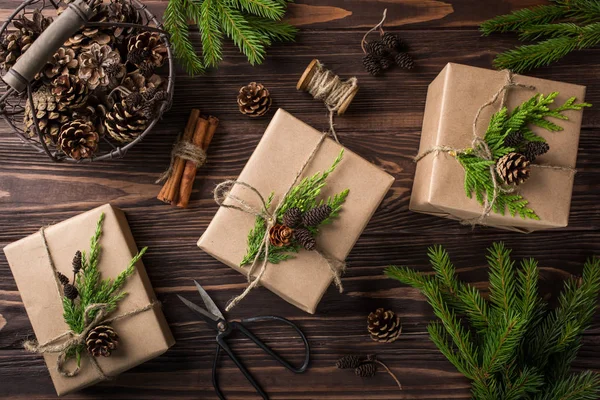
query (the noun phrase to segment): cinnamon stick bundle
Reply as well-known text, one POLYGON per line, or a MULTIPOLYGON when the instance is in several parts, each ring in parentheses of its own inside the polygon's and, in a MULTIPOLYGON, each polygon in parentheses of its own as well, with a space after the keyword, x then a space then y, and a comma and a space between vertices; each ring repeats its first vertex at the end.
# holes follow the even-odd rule
MULTIPOLYGON (((184 208, 188 206, 197 170, 199 166, 198 161, 192 161, 189 156, 184 158, 178 155, 179 149, 195 145, 196 149, 192 149, 192 153, 198 153, 199 148, 205 154, 217 128, 219 122, 218 118, 211 116, 206 118, 201 116, 199 110, 194 109, 191 113, 185 128, 184 133, 174 151, 175 155, 170 171, 172 171, 157 197, 161 201, 184 208)), ((194 154, 197 156, 192 158, 198 158, 199 154, 194 154)))

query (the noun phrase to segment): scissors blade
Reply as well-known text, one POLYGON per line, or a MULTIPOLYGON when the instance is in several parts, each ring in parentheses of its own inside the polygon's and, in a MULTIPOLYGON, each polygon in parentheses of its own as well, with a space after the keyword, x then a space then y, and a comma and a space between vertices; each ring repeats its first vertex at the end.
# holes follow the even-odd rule
POLYGON ((185 298, 177 294, 178 298, 189 308, 193 311, 201 316, 207 323, 216 329, 217 323, 220 319, 218 316, 214 315, 198 306, 185 298))
POLYGON ((208 310, 208 311, 222 319, 225 319, 223 315, 219 309, 211 298, 201 285, 196 281, 194 279, 194 282, 208 310))

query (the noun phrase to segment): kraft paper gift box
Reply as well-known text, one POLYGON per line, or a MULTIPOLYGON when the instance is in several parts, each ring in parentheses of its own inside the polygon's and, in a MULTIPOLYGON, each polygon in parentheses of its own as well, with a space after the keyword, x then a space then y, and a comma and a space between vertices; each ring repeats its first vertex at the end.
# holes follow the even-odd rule
MULTIPOLYGON (((394 178, 376 166, 346 149, 342 161, 329 177, 320 197, 325 198, 349 188, 349 194, 338 217, 330 224, 322 227, 317 238, 317 246, 340 261, 345 259, 393 183, 394 178)), ((237 180, 254 186, 265 198, 274 192, 273 207, 281 201, 281 197, 293 182, 296 175, 315 147, 322 134, 280 108, 274 116, 256 149, 237 180)), ((307 312, 314 313, 317 305, 332 281, 332 274, 326 262, 314 252, 301 250, 294 258, 275 265, 269 265, 260 283, 285 300, 307 312)), ((248 232, 254 227, 255 217, 237 210, 220 207, 210 224, 198 242, 199 247, 217 259, 246 276, 249 266, 240 267, 240 263, 246 253, 248 232)), ((323 143, 301 177, 311 176, 330 167, 342 148, 339 144, 328 138, 323 143)), ((235 185, 230 194, 240 197, 255 206, 258 201, 251 192, 235 185)), ((255 289, 238 307, 258 296, 261 289, 255 289)))
MULTIPOLYGON (((423 122, 419 154, 437 146, 448 146, 454 148, 470 147, 473 137, 472 123, 479 108, 488 101, 506 82, 508 73, 449 63, 429 86, 423 122)), ((481 216, 483 208, 474 198, 467 198, 464 189, 464 170, 457 160, 448 154, 441 153, 427 155, 417 163, 409 210, 460 220, 474 220, 481 216)), ((518 193, 529 201, 529 205, 539 216, 541 220, 523 219, 518 216, 512 217, 508 211, 503 215, 492 212, 482 221, 485 225, 524 232, 567 226, 569 215, 574 177, 574 171, 552 169, 532 168, 530 178, 518 188, 518 193)), ((536 159, 535 163, 575 169, 582 118, 582 111, 568 111, 563 114, 568 117, 568 121, 552 119, 565 130, 553 133, 533 126, 533 131, 546 139, 551 151, 536 159)), ((534 86, 535 90, 509 88, 506 103, 509 111, 539 93, 547 95, 553 92, 560 92, 554 104, 561 105, 570 97, 576 97, 578 102, 584 102, 585 86, 515 75, 514 82, 534 86)), ((493 113, 499 111, 499 101, 483 110, 477 126, 478 134, 483 137, 493 113)))
MULTIPOLYGON (((114 278, 127 267, 133 257, 138 251, 124 213, 116 207, 107 204, 44 229, 49 250, 57 270, 72 278, 72 259, 77 250, 89 252, 90 239, 93 235, 101 213, 106 213, 102 228, 100 259, 98 268, 102 279, 114 278)), ((5 247, 4 250, 38 342, 43 343, 69 330, 63 318, 62 300, 56 286, 56 280, 41 233, 37 232, 5 247)), ((146 311, 111 322, 112 326, 119 335, 119 346, 110 357, 96 357, 97 362, 106 375, 114 376, 162 354, 175 343, 161 309, 157 306, 146 311)), ((141 260, 136 265, 136 272, 127 278, 123 290, 128 293, 119 303, 118 307, 108 318, 126 313, 146 306, 157 300, 141 260)), ((43 354, 58 396, 63 395, 96 383, 102 380, 91 364, 88 353, 82 353, 80 373, 73 377, 62 376, 57 369, 57 354, 43 354)), ((76 365, 74 359, 66 363, 66 369, 73 370, 76 365)))

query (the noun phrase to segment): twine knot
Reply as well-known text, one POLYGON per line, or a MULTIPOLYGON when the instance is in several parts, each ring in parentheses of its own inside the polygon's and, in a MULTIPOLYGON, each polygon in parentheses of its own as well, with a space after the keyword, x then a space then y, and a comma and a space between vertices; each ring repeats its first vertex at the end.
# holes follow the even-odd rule
POLYGON ((174 165, 177 158, 193 162, 198 170, 201 167, 206 163, 207 155, 200 145, 198 146, 188 141, 182 140, 182 134, 180 134, 171 152, 171 157, 170 164, 167 170, 159 177, 155 183, 160 183, 168 179, 173 172, 174 165))

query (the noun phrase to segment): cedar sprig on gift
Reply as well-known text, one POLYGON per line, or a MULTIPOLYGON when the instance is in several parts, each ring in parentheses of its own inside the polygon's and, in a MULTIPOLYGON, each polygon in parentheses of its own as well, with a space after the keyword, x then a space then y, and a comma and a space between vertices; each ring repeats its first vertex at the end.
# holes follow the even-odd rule
MULTIPOLYGON (((314 243, 310 244, 318 234, 320 226, 331 223, 338 215, 349 193, 349 188, 326 199, 318 199, 328 177, 336 168, 343 158, 343 149, 337 157, 331 167, 310 177, 305 178, 297 185, 291 189, 289 194, 283 200, 277 216, 277 224, 272 228, 276 228, 278 237, 271 240, 268 257, 269 263, 276 264, 294 257, 293 253, 298 253, 302 247, 310 250, 314 249, 314 243), (293 240, 286 241, 280 246, 279 233, 285 233, 281 226, 287 227, 286 220, 290 223, 289 219, 291 214, 296 214, 302 222, 294 228, 288 227, 295 230, 293 240), (310 223, 305 225, 307 217, 313 222, 319 220, 315 227, 310 223), (309 215, 312 213, 319 213, 320 219, 309 215), (324 210, 328 211, 326 217, 322 215, 324 210)), ((255 221, 255 225, 248 235, 248 246, 247 253, 241 262, 242 266, 252 263, 259 251, 266 233, 266 222, 263 217, 258 216, 255 221)), ((266 201, 267 210, 271 207, 274 194, 272 193, 266 201)), ((260 253, 259 260, 264 260, 264 247, 260 253)))
POLYGON ((457 370, 472 382, 473 400, 505 399, 597 399, 600 392, 600 375, 591 371, 574 373, 569 369, 581 346, 583 333, 591 324, 600 290, 600 258, 591 258, 584 264, 582 276, 566 280, 557 309, 549 309, 539 294, 539 267, 534 259, 523 259, 518 267, 510 256, 511 251, 501 243, 495 243, 488 251, 487 260, 489 264, 489 296, 484 296, 475 287, 460 280, 447 252, 440 245, 429 248, 429 258, 435 274, 424 273, 409 268, 392 266, 386 269, 386 275, 421 291, 439 320, 429 324, 428 331, 432 341, 457 370))
MULTIPOLYGON (((115 310, 118 304, 127 294, 121 290, 127 278, 135 272, 135 265, 146 252, 147 246, 133 257, 126 269, 119 274, 115 279, 101 279, 101 275, 98 267, 101 247, 100 240, 102 233, 102 226, 105 216, 103 212, 97 223, 95 232, 91 240, 89 253, 76 251, 73 263, 74 280, 71 284, 63 274, 58 273, 58 278, 65 287, 65 280, 78 291, 78 297, 71 299, 66 290, 63 299, 63 318, 73 332, 80 333, 85 329, 85 309, 92 304, 107 304, 106 312, 109 313, 115 310)), ((83 344, 69 349, 67 357, 76 357, 79 363, 81 353, 86 349, 83 344)), ((96 316, 96 311, 90 311, 87 318, 91 320, 96 316)))
POLYGON ((538 156, 549 150, 545 139, 531 131, 530 126, 536 126, 551 132, 563 131, 562 127, 547 118, 569 120, 563 113, 568 110, 581 110, 592 105, 585 103, 576 103, 576 98, 570 98, 561 106, 550 109, 559 92, 554 92, 546 96, 538 93, 509 113, 506 106, 492 116, 484 138, 491 153, 491 160, 480 157, 482 147, 466 149, 453 154, 465 169, 465 192, 470 199, 473 195, 482 206, 486 200, 491 203, 493 212, 504 215, 507 208, 512 216, 518 215, 524 219, 539 219, 535 211, 528 207, 528 201, 514 191, 514 186, 524 182, 529 175, 529 164, 538 156), (499 190, 494 200, 493 169, 496 180, 504 190, 499 190))

